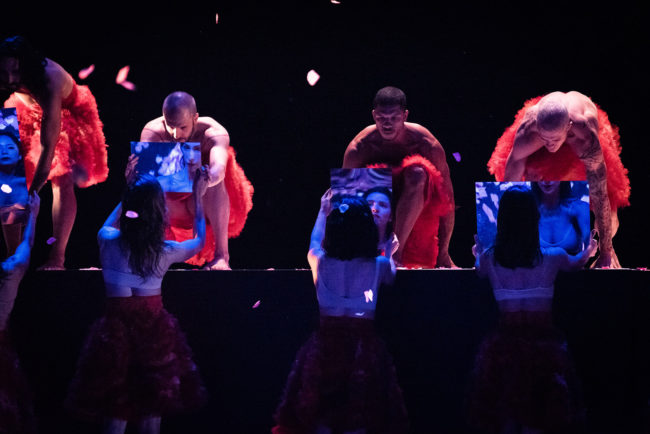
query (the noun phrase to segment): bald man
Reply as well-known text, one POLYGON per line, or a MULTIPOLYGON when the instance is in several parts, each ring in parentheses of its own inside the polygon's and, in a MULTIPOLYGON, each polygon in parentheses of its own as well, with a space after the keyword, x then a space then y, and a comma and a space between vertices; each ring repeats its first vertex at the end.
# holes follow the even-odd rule
MULTIPOLYGON (((236 163, 234 150, 230 146, 229 135, 225 128, 212 118, 199 116, 194 98, 187 93, 178 91, 168 95, 163 102, 163 116, 148 122, 142 130, 140 141, 147 142, 200 142, 201 163, 209 166, 209 185, 204 197, 204 209, 213 237, 208 236, 204 250, 186 262, 196 265, 204 265, 204 268, 214 270, 229 270, 228 238, 238 236, 244 226, 248 213, 252 207, 253 188, 240 166, 236 163)), ((168 237, 179 241, 193 237, 193 206, 191 194, 167 192, 166 196, 170 222, 168 237)))
POLYGON ((488 164, 489 171, 495 175, 498 181, 536 181, 587 180, 590 188, 590 205, 595 217, 595 226, 599 233, 600 253, 594 265, 600 267, 620 268, 620 264, 613 248, 612 239, 618 227, 617 208, 629 205, 630 188, 626 170, 621 163, 618 128, 611 125, 605 112, 598 108, 587 96, 575 91, 565 92, 555 92, 528 101, 516 117, 515 123, 502 135, 488 164))

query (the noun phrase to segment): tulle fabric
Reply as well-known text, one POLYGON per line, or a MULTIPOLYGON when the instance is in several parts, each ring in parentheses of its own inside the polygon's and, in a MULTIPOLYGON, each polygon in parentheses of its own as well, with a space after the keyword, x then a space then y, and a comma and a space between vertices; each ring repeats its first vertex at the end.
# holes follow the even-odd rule
MULTIPOLYGON (((48 179, 68 174, 72 174, 74 180, 79 187, 87 187, 105 181, 108 175, 107 156, 107 147, 103 131, 103 124, 99 117, 97 105, 94 97, 87 86, 75 84, 71 93, 62 103, 60 135, 56 145, 50 173, 48 179)), ((21 154, 24 160, 27 184, 31 184, 41 150, 41 123, 43 115, 41 107, 37 104, 27 105, 14 94, 5 103, 5 107, 16 107, 18 117, 21 143, 21 154)))
POLYGON ((274 416, 276 425, 271 432, 275 434, 313 433, 318 425, 328 426, 336 433, 364 428, 370 433, 407 433, 408 420, 402 394, 391 358, 383 341, 376 334, 371 320, 341 317, 322 317, 320 326, 300 349, 288 378, 281 402, 274 416))
MULTIPOLYGON (((607 185, 610 204, 613 210, 629 205, 630 185, 628 175, 628 171, 623 165, 620 158, 621 148, 618 127, 611 124, 607 114, 597 106, 599 127, 598 135, 607 169, 607 185)), ((530 176, 537 179, 566 181, 579 180, 586 180, 586 173, 584 165, 569 146, 562 146, 556 153, 550 153, 544 147, 527 158, 526 169, 530 176)), ((494 175, 497 181, 504 181, 506 161, 514 145, 514 141, 517 130, 523 121, 527 111, 538 103, 542 96, 526 101, 523 108, 516 114, 514 123, 506 129, 498 141, 495 149, 488 163, 488 171, 494 175)))
POLYGON ((161 296, 108 298, 105 315, 94 323, 85 342, 65 404, 70 411, 82 418, 92 420, 111 418, 133 421, 152 416, 160 416, 199 408, 206 402, 206 393, 189 347, 176 319, 163 308, 161 296))

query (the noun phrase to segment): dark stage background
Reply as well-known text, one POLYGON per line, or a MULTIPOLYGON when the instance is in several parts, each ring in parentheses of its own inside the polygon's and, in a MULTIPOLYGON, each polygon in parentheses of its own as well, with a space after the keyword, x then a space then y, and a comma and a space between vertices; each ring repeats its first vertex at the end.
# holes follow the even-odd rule
MULTIPOLYGON (((606 10, 592 5, 536 3, 538 11, 531 11, 528 2, 510 8, 460 3, 454 6, 422 2, 422 6, 403 2, 385 5, 342 0, 340 5, 321 0, 309 2, 266 2, 258 4, 235 1, 215 2, 208 6, 177 4, 168 9, 161 4, 148 9, 149 13, 131 11, 128 3, 68 10, 58 3, 55 11, 21 5, 13 14, 6 9, 0 19, 2 37, 19 33, 73 74, 93 63, 96 71, 85 81, 97 98, 109 146, 110 179, 101 185, 78 191, 79 212, 68 249, 68 268, 99 266, 95 233, 119 198, 130 141, 137 139, 144 123, 160 114, 163 97, 174 90, 184 90, 196 96, 200 114, 214 117, 228 129, 239 160, 255 187, 254 206, 242 235, 230 243, 232 268, 306 268, 305 252, 321 194, 328 186, 330 168, 341 166, 344 149, 356 133, 371 122, 371 101, 377 89, 386 85, 397 85, 407 93, 411 120, 429 128, 446 149, 458 208, 450 251, 458 266, 472 267, 471 247, 475 230, 474 180, 492 180, 485 167, 497 139, 526 99, 555 90, 578 90, 592 97, 621 129, 624 165, 629 169, 632 188, 631 207, 620 212, 621 227, 614 241, 621 263, 629 268, 649 265, 643 208, 648 182, 647 103, 648 97, 647 74, 641 65, 648 52, 647 17, 637 5, 610 4, 606 10), (138 88, 133 93, 114 83, 119 68, 130 64, 130 79, 138 88), (322 77, 314 87, 308 85, 305 74, 314 68, 322 77), (454 161, 453 152, 461 153, 461 162, 454 161)), ((45 187, 33 265, 44 261, 51 230, 49 211, 50 189, 45 187)))

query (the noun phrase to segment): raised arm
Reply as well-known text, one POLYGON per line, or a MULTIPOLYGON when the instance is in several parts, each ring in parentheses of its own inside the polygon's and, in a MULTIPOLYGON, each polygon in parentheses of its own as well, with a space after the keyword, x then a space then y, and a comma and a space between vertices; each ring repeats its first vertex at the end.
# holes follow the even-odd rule
POLYGON ((308 254, 308 260, 313 276, 314 282, 316 282, 317 274, 317 267, 319 259, 324 255, 324 251, 322 248, 322 244, 325 234, 326 220, 331 208, 331 202, 332 192, 329 188, 321 197, 320 208, 310 238, 310 244, 308 254))

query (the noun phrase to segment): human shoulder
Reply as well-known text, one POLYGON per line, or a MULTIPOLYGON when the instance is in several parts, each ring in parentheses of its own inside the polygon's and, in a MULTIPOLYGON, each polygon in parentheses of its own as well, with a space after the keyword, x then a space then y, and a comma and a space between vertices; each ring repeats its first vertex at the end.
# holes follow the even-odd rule
POLYGON ((225 127, 218 122, 212 117, 203 116, 199 117, 197 123, 199 127, 203 129, 206 135, 215 136, 219 135, 228 136, 228 133, 225 127))
POLYGON ((375 124, 366 127, 357 134, 350 143, 349 147, 354 146, 358 148, 370 143, 376 142, 380 137, 375 124))
POLYGON ((144 126, 142 131, 140 141, 163 141, 163 134, 165 133, 164 118, 161 116, 157 118, 150 121, 144 126))
POLYGON ((409 136, 409 141, 422 144, 428 147, 442 148, 440 143, 432 133, 425 127, 419 124, 415 123, 406 122, 405 127, 409 136))
POLYGON ((98 239, 105 241, 115 240, 115 239, 119 238, 120 234, 120 230, 114 227, 110 226, 102 226, 99 231, 98 234, 98 239))

